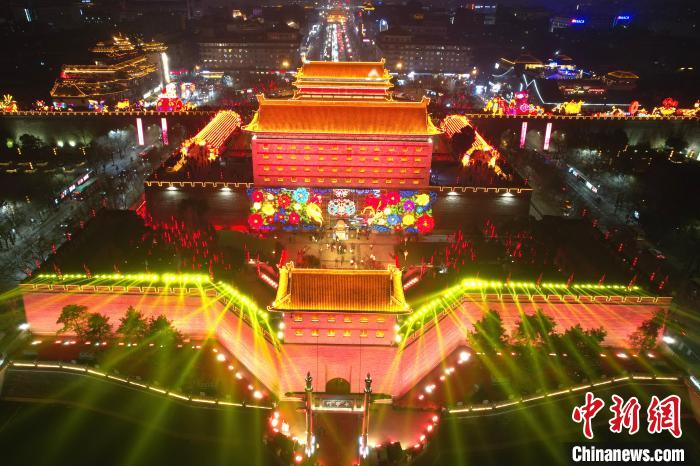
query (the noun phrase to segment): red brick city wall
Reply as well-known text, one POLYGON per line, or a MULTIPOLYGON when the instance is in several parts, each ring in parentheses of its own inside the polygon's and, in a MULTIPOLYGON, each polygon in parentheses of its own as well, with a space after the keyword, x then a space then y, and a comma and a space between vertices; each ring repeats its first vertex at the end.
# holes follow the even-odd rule
POLYGON ((602 327, 608 332, 603 345, 617 347, 629 347, 628 337, 646 320, 663 307, 656 305, 591 304, 573 303, 562 304, 544 303, 531 303, 465 302, 452 314, 445 317, 434 327, 430 328, 414 341, 408 344, 400 354, 400 369, 393 385, 393 394, 403 394, 411 388, 434 368, 448 355, 466 343, 465 333, 473 330, 474 323, 482 318, 483 313, 491 309, 497 310, 502 318, 505 329, 510 335, 523 314, 533 314, 537 309, 541 309, 557 323, 556 331, 562 332, 578 324, 585 330, 602 327))
POLYGON ((64 306, 71 304, 87 306, 90 312, 97 312, 108 317, 115 331, 128 307, 132 306, 139 311, 147 318, 164 314, 172 321, 174 326, 186 336, 199 339, 214 337, 259 380, 275 393, 279 389, 277 352, 273 346, 233 312, 225 310, 223 305, 216 299, 202 295, 170 295, 106 294, 31 292, 26 292, 23 297, 27 320, 30 324, 32 332, 38 335, 54 335, 61 327, 56 322, 64 306))
POLYGON ((327 380, 340 377, 350 381, 352 391, 361 392, 364 377, 369 372, 374 380, 375 391, 399 396, 412 388, 447 356, 465 343, 465 335, 489 308, 498 310, 508 332, 512 332, 522 313, 533 314, 539 307, 557 322, 557 331, 563 331, 579 323, 585 330, 603 326, 608 333, 604 343, 609 346, 628 347, 628 336, 662 307, 657 305, 534 303, 465 302, 454 313, 447 316, 409 344, 400 352, 396 346, 347 345, 337 344, 286 344, 278 349, 234 313, 225 310, 220 301, 203 296, 144 295, 128 294, 98 294, 29 292, 24 295, 26 316, 36 334, 54 334, 59 328, 56 321, 63 307, 68 304, 86 305, 93 312, 99 312, 108 316, 115 327, 130 304, 148 317, 164 314, 186 335, 199 338, 215 335, 221 344, 257 378, 271 390, 280 394, 292 391, 303 391, 305 374, 310 370, 317 390, 324 390, 327 380))

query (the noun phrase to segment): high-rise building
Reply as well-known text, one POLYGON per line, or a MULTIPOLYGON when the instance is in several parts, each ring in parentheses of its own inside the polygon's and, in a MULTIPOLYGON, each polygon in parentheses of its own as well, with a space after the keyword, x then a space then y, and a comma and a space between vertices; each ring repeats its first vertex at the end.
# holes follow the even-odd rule
POLYGON ((299 51, 301 40, 298 30, 291 30, 245 33, 225 33, 217 37, 198 41, 199 61, 204 68, 211 70, 234 71, 238 70, 261 71, 284 70, 291 69, 299 65, 299 51))
POLYGON ((468 72, 472 55, 470 47, 460 40, 441 36, 416 35, 398 28, 394 28, 379 34, 377 41, 377 45, 381 51, 381 56, 385 57, 388 68, 400 72, 429 73, 433 74, 452 73, 460 74, 468 72))

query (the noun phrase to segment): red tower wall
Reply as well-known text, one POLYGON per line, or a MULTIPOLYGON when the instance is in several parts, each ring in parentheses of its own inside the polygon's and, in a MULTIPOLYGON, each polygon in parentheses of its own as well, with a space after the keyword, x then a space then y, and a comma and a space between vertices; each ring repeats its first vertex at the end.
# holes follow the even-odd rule
POLYGON ((381 140, 364 139, 348 140, 335 135, 327 135, 316 138, 306 138, 302 136, 282 135, 278 138, 256 135, 252 142, 254 183, 258 186, 300 186, 366 188, 396 188, 413 189, 428 186, 433 145, 430 138, 388 137, 381 140))
POLYGON ((284 324, 285 344, 297 344, 366 345, 392 345, 394 341, 396 316, 389 314, 351 312, 353 313, 328 313, 307 311, 307 312, 285 313, 283 320, 284 324))

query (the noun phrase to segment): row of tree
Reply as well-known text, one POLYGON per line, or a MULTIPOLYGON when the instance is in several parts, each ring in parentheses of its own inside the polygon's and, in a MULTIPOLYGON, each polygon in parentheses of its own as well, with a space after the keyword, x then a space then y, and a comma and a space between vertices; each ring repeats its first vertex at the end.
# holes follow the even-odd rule
MULTIPOLYGON (((553 376, 551 382, 568 383, 572 380, 578 381, 596 379, 606 373, 604 361, 600 356, 602 349, 601 345, 606 336, 606 332, 602 327, 585 330, 578 324, 560 333, 555 331, 556 322, 540 310, 531 315, 524 315, 509 336, 498 312, 490 309, 474 326, 474 330, 467 335, 468 342, 475 351, 483 353, 487 358, 498 353, 514 353, 517 358, 517 364, 503 367, 503 371, 510 374, 512 386, 525 391, 541 388, 542 380, 532 376, 547 373, 553 376), (553 353, 569 356, 553 360, 548 355, 553 353)), ((664 314, 660 312, 642 324, 629 338, 630 346, 641 352, 655 348, 663 325, 664 314)))
MULTIPOLYGON (((488 353, 500 352, 505 350, 522 352, 526 349, 543 348, 553 352, 570 352, 575 349, 581 354, 593 353, 599 354, 601 345, 607 333, 603 327, 585 330, 578 324, 561 333, 555 332, 556 322, 539 308, 533 315, 523 315, 510 336, 507 333, 500 315, 496 310, 489 310, 474 326, 474 331, 469 333, 467 337, 469 344, 477 351, 488 353)), ((638 351, 647 351, 653 349, 657 346, 659 334, 664 324, 665 316, 664 312, 657 312, 654 316, 642 323, 638 329, 630 335, 629 340, 630 346, 638 351)))
POLYGON ((126 343, 134 343, 146 340, 159 346, 172 346, 181 342, 183 338, 181 333, 175 328, 165 315, 147 318, 139 311, 131 306, 127 309, 124 315, 119 321, 119 325, 115 331, 108 317, 97 312, 90 312, 86 306, 72 304, 64 307, 57 321, 62 327, 57 333, 62 334, 74 334, 81 340, 95 342, 102 342, 117 339, 126 343))

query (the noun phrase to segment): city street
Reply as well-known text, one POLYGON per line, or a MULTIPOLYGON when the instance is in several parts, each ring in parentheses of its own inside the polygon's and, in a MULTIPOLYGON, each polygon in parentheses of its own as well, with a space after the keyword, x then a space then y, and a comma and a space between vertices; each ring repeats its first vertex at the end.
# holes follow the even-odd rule
POLYGON ((43 213, 16 227, 15 242, 8 249, 0 250, 0 282, 8 286, 13 286, 19 281, 26 277, 28 271, 34 270, 51 252, 53 247, 58 248, 66 240, 68 235, 81 227, 81 222, 87 221, 92 213, 93 209, 98 210, 105 206, 113 208, 131 208, 143 193, 143 182, 152 169, 138 154, 144 151, 143 147, 131 146, 124 157, 115 157, 114 162, 95 167, 98 183, 102 183, 108 194, 104 198, 101 190, 93 191, 84 199, 67 198, 55 206, 34 207, 31 211, 43 213))

